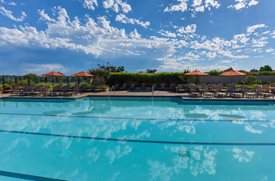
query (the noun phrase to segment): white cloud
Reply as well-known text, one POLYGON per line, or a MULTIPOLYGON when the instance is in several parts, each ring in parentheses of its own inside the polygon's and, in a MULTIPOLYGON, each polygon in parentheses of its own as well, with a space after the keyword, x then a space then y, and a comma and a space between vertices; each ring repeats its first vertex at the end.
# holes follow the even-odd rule
POLYGON ((159 33, 163 36, 165 37, 172 38, 176 38, 176 34, 169 31, 161 30, 159 33))
POLYGON ((13 6, 14 6, 18 5, 13 1, 12 1, 7 4, 13 6))
POLYGON ((96 7, 98 7, 98 3, 97 0, 80 0, 83 4, 84 8, 91 9, 91 10, 95 10, 96 7))
POLYGON ((185 26, 187 27, 182 27, 177 30, 178 32, 182 34, 189 33, 195 33, 196 31, 196 24, 191 24, 189 25, 185 26))
POLYGON ((264 24, 257 24, 252 26, 247 27, 247 31, 248 33, 252 33, 255 32, 256 29, 268 27, 264 24))
POLYGON ((50 71, 55 71, 64 73, 68 72, 68 69, 62 65, 60 64, 24 64, 23 67, 23 72, 26 73, 36 73, 40 74, 42 73, 46 73, 50 71))
POLYGON ((270 53, 274 52, 274 49, 273 48, 270 48, 266 49, 267 54, 268 53, 270 53))
POLYGON ((0 14, 1 14, 6 17, 12 20, 17 22, 21 22, 24 21, 27 16, 25 12, 23 10, 21 13, 20 17, 16 17, 14 16, 12 11, 6 9, 5 7, 1 6, 0 7, 0 14))
POLYGON ((129 34, 130 37, 134 39, 140 39, 141 37, 141 36, 135 28, 134 31, 129 34))
POLYGON ((228 6, 228 8, 232 8, 236 10, 240 10, 244 8, 248 8, 252 6, 254 6, 258 4, 259 0, 235 0, 235 4, 233 5, 228 6))
POLYGON ((183 12, 187 10, 188 9, 188 5, 187 4, 188 0, 178 0, 179 3, 175 5, 169 6, 171 7, 166 7, 164 10, 164 12, 175 12, 179 11, 183 12))
MULTIPOLYGON (((96 56, 100 56, 111 55, 115 56, 117 55, 138 54, 142 53, 142 49, 161 49, 170 45, 163 40, 151 39, 142 39, 140 34, 135 30, 127 35, 125 29, 121 29, 111 26, 111 23, 104 17, 99 17, 95 20, 87 16, 87 20, 83 23, 76 17, 72 19, 68 16, 67 11, 63 8, 57 6, 54 10, 55 17, 51 17, 42 10, 39 11, 40 16, 47 24, 47 29, 38 31, 35 27, 29 26, 21 26, 13 28, 8 28, 0 27, 0 46, 12 45, 21 46, 32 46, 55 49, 56 48, 63 48, 74 51, 81 52, 96 56)), ((166 48, 162 49, 166 50, 166 48)))
POLYGON ((178 3, 176 4, 165 7, 164 12, 184 12, 189 10, 193 12, 194 13, 200 12, 204 12, 206 9, 210 11, 212 7, 216 9, 220 7, 220 4, 215 0, 192 0, 192 2, 191 6, 188 5, 191 0, 178 0, 178 3))
POLYGON ((139 25, 145 28, 149 28, 147 27, 150 26, 150 22, 148 21, 141 21, 137 19, 132 18, 128 18, 126 15, 122 14, 118 14, 115 19, 116 21, 126 24, 130 23, 128 24, 134 24, 139 25))
POLYGON ((106 9, 112 9, 114 12, 119 13, 121 10, 123 13, 127 13, 131 11, 132 10, 131 5, 127 3, 122 1, 123 0, 104 0, 103 3, 103 7, 106 9))
POLYGON ((38 13, 40 17, 39 19, 43 21, 51 22, 55 22, 56 21, 52 18, 50 18, 48 14, 44 12, 46 11, 43 9, 42 10, 38 10, 38 13))

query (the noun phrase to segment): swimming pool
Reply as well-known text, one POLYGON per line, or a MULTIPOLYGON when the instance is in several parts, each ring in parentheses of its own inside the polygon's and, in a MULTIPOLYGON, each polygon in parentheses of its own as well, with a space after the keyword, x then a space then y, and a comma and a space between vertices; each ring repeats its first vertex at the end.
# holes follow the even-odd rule
POLYGON ((19 178, 29 179, 34 178, 40 179, 81 180, 194 180, 275 180, 275 173, 273 169, 275 158, 275 102, 269 101, 260 102, 252 101, 207 101, 185 100, 178 98, 112 97, 90 97, 79 99, 0 99, 0 180, 19 178))

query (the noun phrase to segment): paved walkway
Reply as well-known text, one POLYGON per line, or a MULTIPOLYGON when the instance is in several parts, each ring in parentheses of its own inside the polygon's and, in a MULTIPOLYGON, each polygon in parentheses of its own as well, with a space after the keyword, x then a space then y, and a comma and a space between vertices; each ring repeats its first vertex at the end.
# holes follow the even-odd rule
POLYGON ((274 97, 266 98, 220 98, 207 98, 199 97, 197 98, 189 97, 187 93, 178 93, 166 91, 155 91, 153 95, 152 92, 144 92, 124 91, 117 91, 115 92, 94 92, 84 93, 76 95, 70 96, 12 96, 9 94, 0 94, 0 98, 8 98, 6 97, 15 98, 64 98, 73 99, 85 97, 90 96, 130 96, 139 97, 139 96, 151 97, 153 96, 158 97, 182 97, 183 99, 194 100, 260 100, 258 101, 265 100, 275 100, 275 98, 274 97))
POLYGON ((96 92, 82 93, 77 95, 69 96, 12 96, 9 94, 0 94, 0 98, 11 97, 36 98, 79 98, 89 96, 149 96, 147 97, 156 96, 168 97, 175 96, 187 96, 187 94, 170 92, 166 91, 155 91, 152 95, 152 92, 142 92, 124 91, 117 91, 115 92, 96 92))

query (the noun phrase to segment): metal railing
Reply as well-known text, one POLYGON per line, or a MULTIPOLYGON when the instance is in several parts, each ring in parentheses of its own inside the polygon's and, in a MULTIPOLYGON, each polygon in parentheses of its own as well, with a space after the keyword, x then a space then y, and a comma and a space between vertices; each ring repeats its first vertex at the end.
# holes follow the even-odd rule
POLYGON ((114 85, 110 88, 108 93, 110 94, 108 96, 109 100, 112 94, 112 91, 114 96, 115 94, 115 86, 114 85))

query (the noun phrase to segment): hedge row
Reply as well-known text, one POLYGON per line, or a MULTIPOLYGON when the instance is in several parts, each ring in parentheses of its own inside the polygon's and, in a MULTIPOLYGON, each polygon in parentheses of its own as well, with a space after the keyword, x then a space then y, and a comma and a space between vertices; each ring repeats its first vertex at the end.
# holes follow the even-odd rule
POLYGON ((187 81, 188 77, 183 75, 183 73, 176 72, 166 73, 165 72, 159 73, 127 73, 123 72, 121 73, 111 73, 110 77, 107 82, 108 85, 113 85, 117 83, 121 83, 119 84, 126 83, 143 83, 141 82, 147 83, 151 83, 149 84, 156 83, 158 84, 163 83, 182 83, 186 81, 187 81))

